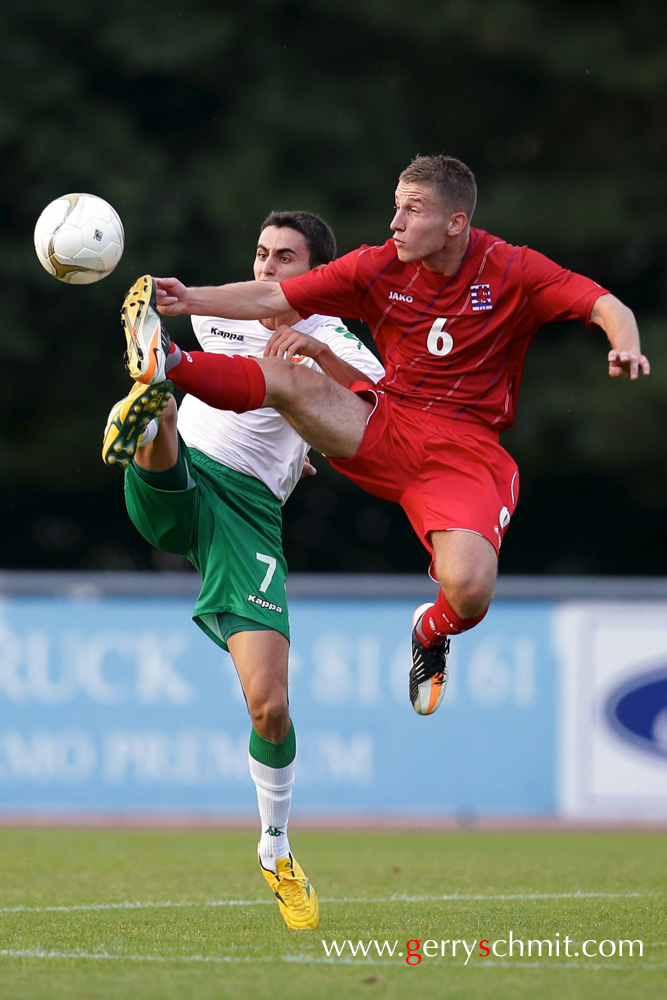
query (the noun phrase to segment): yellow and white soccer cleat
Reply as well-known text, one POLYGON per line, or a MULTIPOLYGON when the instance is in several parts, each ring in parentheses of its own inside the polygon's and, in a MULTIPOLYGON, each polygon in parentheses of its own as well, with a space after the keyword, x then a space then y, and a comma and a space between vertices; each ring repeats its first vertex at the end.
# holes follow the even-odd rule
POLYGON ((128 395, 114 405, 110 412, 104 434, 102 457, 106 465, 128 466, 138 446, 140 437, 152 419, 159 416, 166 407, 173 393, 174 387, 172 381, 166 380, 151 386, 136 383, 128 395))
POLYGON ((287 926, 292 930, 315 929, 319 923, 319 904, 315 891, 299 865, 290 853, 289 857, 279 858, 276 865, 277 874, 265 868, 259 860, 262 873, 278 901, 280 911, 287 926))
POLYGON ((166 376, 165 365, 171 342, 157 310, 155 281, 149 274, 136 280, 125 297, 121 313, 121 319, 126 338, 125 364, 130 375, 135 381, 147 384, 153 384, 163 381, 166 376))

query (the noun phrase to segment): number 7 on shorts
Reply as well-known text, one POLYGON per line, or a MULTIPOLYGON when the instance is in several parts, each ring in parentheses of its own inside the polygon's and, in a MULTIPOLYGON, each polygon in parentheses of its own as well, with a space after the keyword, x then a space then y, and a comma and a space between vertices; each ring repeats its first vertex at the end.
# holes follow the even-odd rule
POLYGON ((267 570, 259 589, 262 593, 266 592, 274 575, 277 563, 276 558, 257 552, 256 557, 258 561, 267 565, 267 570))

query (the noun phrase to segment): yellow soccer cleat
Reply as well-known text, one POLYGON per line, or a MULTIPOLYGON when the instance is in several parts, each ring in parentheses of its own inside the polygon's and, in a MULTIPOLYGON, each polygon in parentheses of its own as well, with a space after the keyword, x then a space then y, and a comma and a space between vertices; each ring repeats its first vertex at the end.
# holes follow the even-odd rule
POLYGON ((166 362, 171 344, 170 339, 157 311, 155 281, 149 274, 136 280, 125 297, 121 313, 121 320, 126 338, 125 364, 130 375, 135 381, 147 384, 155 384, 166 379, 166 362))
POLYGON ((110 413, 104 434, 102 457, 106 465, 127 467, 135 453, 140 438, 150 421, 161 414, 166 407, 173 393, 173 382, 166 380, 150 387, 137 382, 126 397, 115 404, 110 413))
POLYGON ((279 858, 276 863, 277 874, 265 868, 259 860, 262 873, 278 901, 280 911, 287 926, 292 930, 315 929, 319 923, 319 904, 315 891, 299 865, 290 853, 289 857, 279 858))

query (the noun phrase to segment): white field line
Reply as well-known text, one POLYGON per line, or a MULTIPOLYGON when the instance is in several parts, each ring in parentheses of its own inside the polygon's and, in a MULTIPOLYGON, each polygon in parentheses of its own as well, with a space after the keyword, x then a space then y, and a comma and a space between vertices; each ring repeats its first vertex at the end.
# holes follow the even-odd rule
MULTIPOLYGON (((394 966, 403 964, 394 960, 342 957, 321 957, 304 954, 287 954, 274 958, 266 956, 221 956, 196 954, 176 955, 114 953, 103 950, 91 952, 81 951, 62 951, 39 949, 0 949, 0 957, 45 960, 71 960, 120 961, 135 963, 184 963, 227 964, 270 963, 275 962, 318 965, 336 965, 394 966)), ((638 962, 613 962, 544 960, 534 961, 511 960, 491 961, 484 959, 469 968, 518 969, 552 968, 565 969, 588 969, 622 971, 629 969, 647 971, 667 969, 667 962, 656 963, 638 962)), ((465 967, 465 961, 450 961, 446 964, 451 967, 465 967)))
MULTIPOLYGON (((578 891, 566 893, 489 894, 472 894, 414 895, 394 894, 388 897, 366 898, 341 897, 337 898, 320 898, 320 902, 326 904, 372 904, 442 902, 527 901, 554 900, 619 899, 640 899, 661 896, 662 892, 627 892, 619 893, 578 891)), ((23 913, 38 913, 119 910, 242 906, 275 905, 272 899, 254 899, 214 900, 199 901, 134 901, 128 900, 119 902, 40 906, 19 905, 11 907, 0 907, 0 914, 23 913)))

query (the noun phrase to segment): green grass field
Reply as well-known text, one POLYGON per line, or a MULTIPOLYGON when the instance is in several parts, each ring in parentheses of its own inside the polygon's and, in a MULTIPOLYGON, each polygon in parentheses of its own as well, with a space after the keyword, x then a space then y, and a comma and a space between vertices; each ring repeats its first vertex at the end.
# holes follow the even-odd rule
POLYGON ((292 833, 294 851, 319 893, 322 915, 320 929, 309 932, 288 932, 255 864, 255 832, 204 830, 0 829, 2 876, 0 883, 0 997, 4 1000, 145 1000, 149 998, 331 1000, 433 998, 547 1000, 558 998, 653 998, 667 994, 667 928, 665 923, 667 836, 657 832, 451 831, 299 831, 295 820, 292 833), (510 957, 481 956, 478 944, 467 963, 462 944, 455 958, 441 941, 506 941, 511 930, 515 940, 552 940, 554 952, 510 957), (333 941, 398 942, 393 958, 372 949, 367 957, 325 957, 333 941), (604 953, 625 939, 642 940, 643 953, 575 958, 584 941, 605 942, 604 953), (410 966, 397 953, 414 939, 437 942, 418 965, 410 966), (555 942, 567 938, 570 957, 555 956, 555 942))

